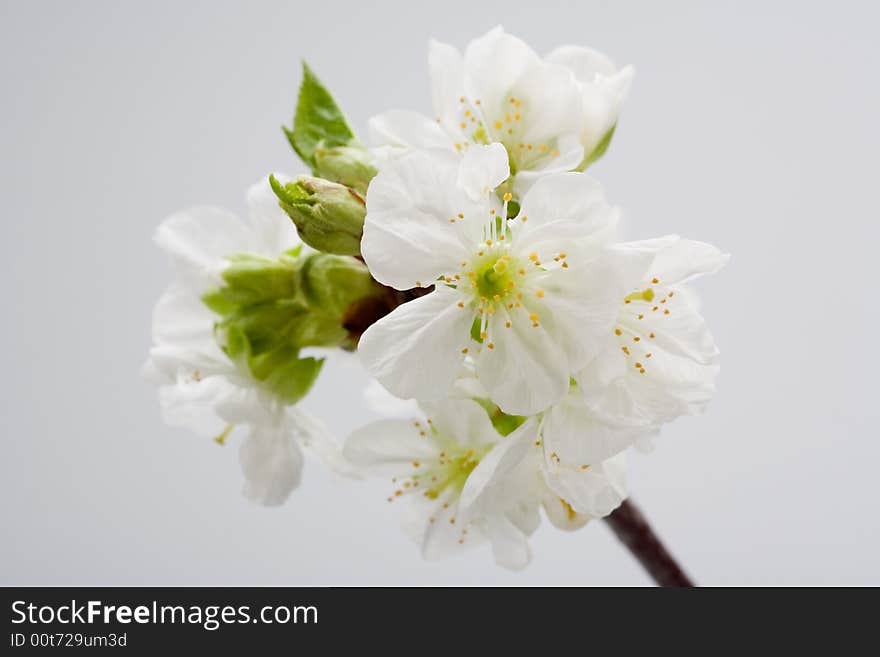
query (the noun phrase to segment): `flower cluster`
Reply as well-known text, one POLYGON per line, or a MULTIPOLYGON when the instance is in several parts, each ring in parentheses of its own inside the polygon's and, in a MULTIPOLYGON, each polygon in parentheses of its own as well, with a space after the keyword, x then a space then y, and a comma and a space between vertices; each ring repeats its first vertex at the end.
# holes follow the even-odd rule
POLYGON ((266 504, 280 504, 299 481, 304 445, 339 471, 392 477, 389 502, 407 501, 409 529, 429 559, 488 540, 498 564, 517 570, 530 561, 528 541, 544 513, 553 525, 570 531, 612 512, 627 496, 625 454, 630 447, 646 447, 665 422, 703 410, 713 393, 719 353, 687 285, 693 278, 719 270, 728 258, 712 245, 671 236, 636 242, 621 241, 618 209, 608 203, 601 185, 584 170, 607 152, 634 72, 591 50, 567 45, 542 58, 523 42, 497 28, 470 43, 465 51, 431 41, 428 55, 434 118, 396 109, 371 119, 372 148, 362 145, 329 92, 307 67, 288 140, 312 173, 292 180, 276 174, 250 190, 250 225, 220 210, 197 209, 171 217, 160 227, 156 240, 173 258, 178 278, 156 307, 149 370, 158 383, 165 419, 226 441, 236 425, 248 428, 241 450, 246 495, 266 504), (297 407, 322 369, 314 349, 355 349, 377 383, 368 394, 389 417, 354 431, 341 450, 321 423, 297 407))

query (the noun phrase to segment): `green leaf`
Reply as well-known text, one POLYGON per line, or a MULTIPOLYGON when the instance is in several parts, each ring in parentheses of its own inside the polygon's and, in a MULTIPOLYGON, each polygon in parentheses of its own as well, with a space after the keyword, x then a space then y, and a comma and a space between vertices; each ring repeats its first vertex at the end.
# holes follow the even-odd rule
POLYGON ((285 127, 283 129, 292 147, 304 162, 315 170, 315 152, 319 146, 327 148, 346 145, 355 140, 355 135, 333 97, 307 65, 303 61, 303 79, 300 89, 292 130, 285 127))

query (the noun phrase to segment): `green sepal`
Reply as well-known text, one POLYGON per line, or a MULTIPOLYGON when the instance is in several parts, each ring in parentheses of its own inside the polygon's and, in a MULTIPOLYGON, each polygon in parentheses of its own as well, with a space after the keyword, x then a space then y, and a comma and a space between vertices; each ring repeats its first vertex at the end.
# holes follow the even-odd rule
POLYGON ((603 136, 590 154, 585 159, 583 163, 578 168, 578 170, 582 171, 603 156, 609 147, 617 125, 616 122, 603 136))
POLYGON ((495 404, 490 399, 473 399, 483 407, 497 432, 503 436, 507 436, 514 431, 525 422, 528 418, 524 416, 513 415, 505 413, 495 404))

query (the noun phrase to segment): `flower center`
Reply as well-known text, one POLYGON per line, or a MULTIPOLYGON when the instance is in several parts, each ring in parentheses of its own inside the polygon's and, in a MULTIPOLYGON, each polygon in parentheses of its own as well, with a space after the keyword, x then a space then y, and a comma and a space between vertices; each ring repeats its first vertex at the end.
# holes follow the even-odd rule
POLYGON ((461 151, 473 144, 489 144, 497 141, 503 144, 508 151, 512 176, 520 170, 537 168, 541 166, 544 159, 559 156, 559 151, 555 137, 540 143, 533 143, 525 138, 527 122, 528 107, 523 100, 511 95, 499 107, 486 107, 479 98, 473 101, 463 96, 459 98, 460 108, 457 115, 457 127, 463 135, 463 140, 454 144, 457 151, 461 151))
POLYGON ((394 478, 392 482, 398 487, 387 501, 392 502, 394 498, 417 492, 429 499, 434 500, 445 494, 457 496, 463 488, 468 477, 492 446, 471 447, 463 445, 453 438, 440 435, 430 418, 426 424, 419 421, 413 421, 414 430, 418 435, 413 440, 431 440, 441 449, 437 458, 425 461, 412 461, 411 472, 408 476, 394 478))

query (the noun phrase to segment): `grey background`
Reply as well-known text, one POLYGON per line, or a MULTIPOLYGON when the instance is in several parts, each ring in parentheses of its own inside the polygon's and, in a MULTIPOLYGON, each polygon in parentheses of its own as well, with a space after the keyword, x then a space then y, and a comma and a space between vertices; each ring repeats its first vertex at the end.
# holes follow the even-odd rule
MULTIPOLYGON (((593 170, 629 217, 633 239, 673 232, 717 244, 734 255, 727 270, 700 285, 705 311, 724 355, 717 397, 704 417, 682 420, 666 428, 653 455, 632 455, 632 493, 694 577, 707 584, 880 584, 878 490, 878 311, 880 279, 877 272, 878 16, 872 3, 652 2, 334 2, 11 2, 0 2, 0 184, 2 188, 2 415, 0 584, 646 584, 648 580, 601 522, 569 535, 545 524, 533 538, 534 563, 520 575, 495 568, 486 549, 441 563, 424 563, 399 530, 385 482, 340 482, 312 460, 303 486, 282 509, 256 508, 241 498, 236 446, 221 447, 161 423, 154 390, 138 377, 150 343, 150 308, 171 277, 167 261, 150 241, 156 223, 176 209, 204 202, 243 211, 245 187, 270 171, 302 172, 279 130, 293 110, 301 57, 309 60, 362 131, 370 114, 395 107, 429 110, 425 55, 429 35, 461 46, 499 21, 543 53, 562 43, 591 44, 638 71, 611 153, 593 170)), ((371 417, 360 396, 366 379, 355 360, 333 362, 306 403, 342 436, 371 417)))

